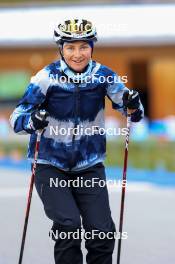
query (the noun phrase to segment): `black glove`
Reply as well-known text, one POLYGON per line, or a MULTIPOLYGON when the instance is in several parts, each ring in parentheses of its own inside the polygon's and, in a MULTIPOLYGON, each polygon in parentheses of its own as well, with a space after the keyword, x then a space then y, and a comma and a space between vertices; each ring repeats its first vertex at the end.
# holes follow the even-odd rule
POLYGON ((133 91, 128 92, 130 91, 125 91, 122 98, 123 102, 123 105, 125 109, 138 109, 140 105, 140 100, 139 93, 137 91, 131 90, 133 91))
POLYGON ((37 130, 44 129, 48 124, 50 122, 45 119, 49 116, 48 112, 41 110, 37 110, 35 111, 31 114, 31 120, 30 125, 33 130, 37 130))

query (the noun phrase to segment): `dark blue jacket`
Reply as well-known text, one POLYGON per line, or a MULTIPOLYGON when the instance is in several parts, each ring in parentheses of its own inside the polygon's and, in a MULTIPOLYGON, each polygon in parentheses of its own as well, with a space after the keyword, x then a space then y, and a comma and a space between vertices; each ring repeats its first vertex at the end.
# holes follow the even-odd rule
MULTIPOLYGON (((58 61, 50 64, 40 71, 32 78, 23 97, 18 104, 11 117, 11 124, 16 133, 31 133, 28 151, 28 158, 33 159, 36 139, 36 133, 31 127, 31 113, 37 109, 44 109, 50 113, 48 118, 49 124, 42 135, 39 150, 39 163, 48 163, 64 170, 80 170, 91 166, 99 162, 103 162, 105 158, 106 146, 106 135, 99 131, 104 131, 105 127, 104 119, 105 97, 107 96, 112 102, 113 108, 124 114, 122 98, 123 92, 127 89, 118 76, 109 68, 94 61, 90 61, 85 73, 77 75, 71 71, 63 61, 58 61)), ((136 113, 132 115, 132 121, 137 122, 143 117, 143 108, 140 102, 140 107, 136 113)))

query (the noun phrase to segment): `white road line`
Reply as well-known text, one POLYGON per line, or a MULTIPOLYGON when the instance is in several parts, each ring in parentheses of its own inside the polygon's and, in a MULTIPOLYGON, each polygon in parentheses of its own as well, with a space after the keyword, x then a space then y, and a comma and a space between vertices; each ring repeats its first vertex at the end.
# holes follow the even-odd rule
MULTIPOLYGON (((129 192, 165 192, 163 193, 167 192, 169 194, 175 194, 175 189, 173 188, 161 188, 148 183, 138 183, 134 182, 136 183, 128 183, 126 187, 126 191, 129 192)), ((2 188, 1 186, 0 191, 0 197, 23 197, 27 196, 29 189, 25 187, 18 187, 2 188)), ((109 193, 117 192, 121 192, 121 185, 109 185, 108 188, 109 193)), ((33 195, 38 195, 34 187, 33 195)))

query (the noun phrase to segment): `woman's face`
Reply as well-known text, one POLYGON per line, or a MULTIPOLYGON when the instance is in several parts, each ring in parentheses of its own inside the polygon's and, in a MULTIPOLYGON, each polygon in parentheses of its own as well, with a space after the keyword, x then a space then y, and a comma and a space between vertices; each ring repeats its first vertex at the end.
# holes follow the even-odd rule
POLYGON ((82 72, 89 62, 89 61, 91 58, 92 49, 88 43, 84 41, 77 41, 75 42, 69 43, 65 43, 63 46, 63 56, 66 62, 74 71, 78 72, 82 72))

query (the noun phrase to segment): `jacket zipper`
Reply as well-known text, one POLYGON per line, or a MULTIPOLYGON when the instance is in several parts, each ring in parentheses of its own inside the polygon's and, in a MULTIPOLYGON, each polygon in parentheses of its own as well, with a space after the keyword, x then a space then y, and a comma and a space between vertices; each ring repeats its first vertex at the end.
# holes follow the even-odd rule
MULTIPOLYGON (((74 129, 77 128, 78 124, 79 124, 80 110, 80 89, 79 85, 76 85, 76 88, 74 93, 75 95, 75 112, 74 125, 74 129)), ((75 133, 74 132, 72 138, 72 142, 73 154, 75 150, 75 133)), ((75 160, 75 154, 72 158, 72 164, 75 160)), ((71 172, 72 167, 70 167, 69 169, 71 172)))

